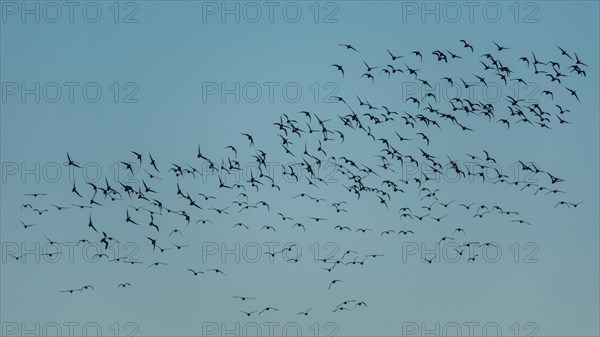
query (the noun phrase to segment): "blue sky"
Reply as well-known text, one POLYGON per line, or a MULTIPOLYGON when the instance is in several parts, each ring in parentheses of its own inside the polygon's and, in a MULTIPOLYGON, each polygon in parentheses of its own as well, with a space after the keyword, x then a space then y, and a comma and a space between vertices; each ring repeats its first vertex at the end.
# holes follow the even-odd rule
MULTIPOLYGON (((300 327, 303 335, 371 336, 418 335, 439 323, 438 336, 458 323, 464 337, 472 324, 475 334, 483 334, 483 326, 501 327, 502 335, 589 336, 599 335, 599 149, 598 116, 599 4, 594 1, 560 1, 476 3, 470 16, 466 2, 436 3, 379 1, 275 2, 271 21, 267 3, 258 2, 262 16, 254 23, 253 7, 241 2, 140 1, 114 8, 110 2, 77 3, 70 22, 64 3, 61 17, 54 24, 53 8, 40 1, 40 23, 30 14, 22 16, 23 2, 2 2, 0 69, 2 86, 1 141, 2 181, 0 210, 2 251, 0 305, 3 335, 20 335, 26 327, 61 325, 63 337, 72 321, 77 335, 94 335, 93 330, 83 331, 85 324, 101 328, 103 335, 173 336, 224 335, 224 326, 252 329, 257 323, 265 337, 272 321, 275 335, 294 335, 294 329, 284 332, 284 325, 300 327), (552 90, 557 96, 548 104, 554 130, 511 124, 510 130, 481 116, 458 115, 476 132, 463 132, 445 123, 441 129, 420 127, 432 140, 428 148, 400 118, 377 129, 380 134, 395 138, 393 131, 415 139, 397 146, 404 155, 419 156, 419 147, 446 162, 446 156, 466 162, 468 153, 482 156, 485 148, 497 161, 503 173, 512 177, 518 160, 531 162, 561 178, 564 195, 538 195, 498 183, 444 179, 428 185, 444 203, 456 200, 447 210, 438 204, 431 216, 449 215, 442 222, 399 219, 398 208, 409 207, 424 215, 422 196, 416 186, 406 186, 404 194, 393 194, 387 211, 374 194, 363 194, 359 200, 341 186, 347 184, 342 173, 321 169, 330 185, 285 182, 279 167, 296 160, 283 152, 275 123, 284 114, 306 126, 300 111, 310 111, 345 133, 346 141, 326 142, 327 155, 346 156, 376 169, 381 146, 360 132, 342 128, 337 116, 349 113, 344 104, 325 102, 328 96, 343 96, 359 113, 369 112, 357 104, 356 95, 397 111, 429 114, 404 100, 410 95, 423 97, 427 91, 407 73, 388 79, 375 71, 375 82, 361 77, 365 62, 382 67, 391 61, 385 49, 406 57, 394 65, 415 67, 441 93, 444 75, 478 81, 473 75, 483 74, 480 55, 491 51, 534 87, 519 93, 521 98, 543 100, 541 90, 552 90), (160 200, 172 208, 189 210, 193 222, 187 227, 180 216, 157 215, 160 245, 174 248, 163 253, 153 252, 146 236, 153 236, 148 212, 128 210, 143 225, 139 228, 124 222, 126 205, 138 207, 146 203, 124 200, 83 211, 74 207, 58 212, 51 206, 87 202, 92 191, 83 181, 93 180, 98 168, 99 185, 138 178, 161 192, 160 200), (186 163, 204 171, 207 166, 196 157, 198 143, 207 156, 217 161, 233 154, 224 147, 235 145, 241 166, 253 169, 255 149, 264 150, 281 191, 262 186, 257 193, 248 185, 249 202, 267 201, 271 206, 237 213, 238 190, 219 189, 217 175, 203 171, 204 177, 174 177, 169 163, 186 163), (64 243, 62 255, 53 264, 43 255, 46 237, 63 243, 85 238, 100 243, 86 225, 91 211, 94 223, 121 241, 108 253, 112 258, 134 251, 141 265, 89 261, 82 246, 74 246, 72 260, 64 243), (496 242, 502 255, 489 251, 474 263, 451 262, 452 250, 435 264, 423 263, 424 248, 433 250, 444 235, 460 241, 496 242), (560 60, 565 84, 576 88, 581 104, 560 87, 515 60, 532 52, 541 60, 560 60), (495 213, 478 220, 456 204, 473 202, 516 211, 533 226, 518 225, 495 213), (347 250, 385 256, 326 272, 314 258, 325 258, 331 250, 337 259, 347 250), (157 159, 162 180, 150 179, 143 171, 130 178, 120 161, 136 162, 130 150, 143 153, 143 167, 149 171, 147 152, 157 159), (270 261, 267 254, 254 260, 253 248, 265 253, 271 244, 280 250, 292 241, 303 251, 300 262, 270 261), (586 78, 567 73, 568 59, 560 55, 557 44, 589 65, 586 78), (206 210, 193 210, 176 195, 176 180, 206 210), (435 61, 432 50, 450 50, 466 58, 447 64, 435 61), (337 304, 349 299, 366 302, 369 307, 332 313, 337 304), (572 110, 564 117, 574 124, 558 125, 554 103, 572 110), (66 168, 66 152, 88 169, 86 174, 66 168), (270 305, 280 310, 247 317, 238 311, 260 310, 270 305), (380 236, 387 229, 415 231, 413 236, 380 236), (223 269, 227 276, 208 273, 195 277, 187 270, 223 269), (23 263, 8 256, 39 246, 23 263), (239 5, 239 23, 232 14, 221 17, 223 7, 239 5), (345 200, 348 212, 336 213, 329 203, 345 200), (96 289, 73 294, 59 292, 89 284, 96 289), (41 215, 20 206, 25 202, 50 211, 41 215), (230 214, 220 217, 207 208, 229 206, 230 214), (576 208, 553 207, 559 201, 584 202, 576 208), (302 192, 325 199, 328 203, 293 197, 302 192), (21 92, 39 83, 39 99, 21 92), (70 192, 74 180, 86 199, 79 199, 70 192), (477 49, 470 55, 458 40, 465 39, 477 49), (256 147, 251 149, 241 132, 253 134, 256 147), (347 42, 358 48, 359 54, 337 46, 347 42), (329 64, 344 64, 344 78, 329 64), (238 221, 248 224, 250 231, 231 227, 238 221), (497 53, 492 40, 511 49, 497 53), (204 201, 196 193, 213 194, 217 199, 204 201), (328 218, 324 223, 312 223, 307 216, 328 218), (333 230, 335 225, 350 226, 353 232, 333 230), (95 24, 92 13, 97 7, 103 12, 95 24), (298 221, 306 225, 306 232, 290 226, 298 221), (259 229, 266 224, 277 227, 275 233, 259 229), (409 52, 422 50, 423 63, 409 52), (452 233, 457 226, 466 229, 467 235, 452 233), (345 281, 327 290, 333 278, 345 281), (191 246, 177 251, 170 242, 191 246), (374 231, 361 234, 353 230, 368 227, 374 231), (221 94, 238 85, 238 94, 221 94), (24 230, 19 221, 38 225, 24 230), (194 220, 207 218, 214 223, 198 224, 194 220), (167 235, 175 227, 185 235, 167 235), (295 221, 281 221, 280 211, 295 221), (294 24, 293 10, 303 11, 294 24), (167 266, 146 267, 159 260, 167 266), (256 298, 242 302, 233 295, 256 298), (462 10, 460 20, 453 15, 455 8, 462 10), (426 8, 433 9, 435 14, 421 15, 426 8), (47 193, 34 199, 26 193, 47 193), (296 314, 312 307, 307 317, 296 314), (92 102, 98 87, 103 93, 92 102), (125 281, 132 287, 116 288, 125 281)), ((377 172, 396 180, 409 175, 395 162, 395 172, 377 172)), ((507 112, 504 98, 492 102, 500 115, 507 112)), ((304 139, 290 137, 298 154, 302 154, 304 139)), ((474 98, 485 101, 488 92, 478 85, 474 98)), ((504 96, 517 94, 493 78, 504 96)), ((546 176, 531 177, 548 187, 546 176)), ((314 136, 308 150, 318 153, 314 136)), ((241 182, 228 175, 227 183, 241 182)), ((439 103, 449 112, 449 102, 439 103)))

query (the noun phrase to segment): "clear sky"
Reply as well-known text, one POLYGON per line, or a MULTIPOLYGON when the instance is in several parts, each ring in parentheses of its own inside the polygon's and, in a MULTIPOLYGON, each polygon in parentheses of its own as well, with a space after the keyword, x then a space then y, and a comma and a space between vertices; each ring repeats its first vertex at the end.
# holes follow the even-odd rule
POLYGON ((1 1, 0 47, 2 184, 0 210, 0 307, 1 335, 21 336, 32 329, 39 335, 81 335, 160 336, 237 335, 257 335, 358 336, 423 335, 432 328, 436 335, 495 335, 497 330, 504 336, 596 336, 600 334, 599 169, 599 3, 595 1, 483 2, 412 2, 374 1, 218 2, 184 1, 90 2, 1 1), (504 175, 567 193, 553 194, 487 181, 443 177, 422 185, 436 192, 439 203, 426 210, 434 201, 413 182, 405 186, 397 180, 420 177, 395 160, 391 171, 380 168, 383 144, 369 138, 363 130, 345 128, 339 118, 351 112, 331 97, 342 96, 376 136, 388 138, 403 156, 413 156, 425 170, 419 147, 448 165, 448 157, 463 164, 471 162, 465 152, 485 159, 486 149, 504 175), (374 193, 362 192, 359 200, 343 187, 351 185, 341 171, 322 163, 319 187, 309 186, 305 171, 300 183, 282 175, 281 166, 300 161, 306 141, 309 153, 322 158, 346 156, 377 171, 364 181, 391 194, 387 210, 374 193), (319 133, 288 136, 297 159, 285 154, 275 123, 285 114, 305 131, 307 119, 299 111, 312 112, 311 128, 319 129, 315 115, 346 136, 322 143, 326 155, 318 151, 319 133), (476 83, 484 73, 488 83, 460 96, 495 105, 495 119, 451 110, 452 90, 441 77, 476 83), (227 184, 244 183, 250 206, 262 200, 270 204, 239 212, 240 190, 219 188, 218 176, 197 155, 197 147, 218 166, 234 154, 226 146, 233 145, 244 174, 222 176, 227 184), (142 177, 165 207, 190 213, 191 223, 172 213, 153 214, 160 233, 148 225, 150 215, 142 200, 129 200, 118 182, 142 187, 142 177), (506 95, 541 105, 549 114, 551 130, 521 123, 508 112, 506 95), (399 117, 376 126, 363 113, 374 112, 358 104, 357 96, 380 108, 438 119, 442 129, 418 123, 414 130, 399 117), (483 70, 481 54, 490 52, 514 72, 508 79, 524 78, 531 86, 525 89, 483 70), (127 256, 143 263, 133 265, 93 258, 102 237, 87 227, 91 213, 95 227, 117 239, 106 252, 110 259, 127 256), (93 192, 86 180, 104 188, 106 178, 125 200, 94 199, 103 205, 81 210, 71 204, 88 204, 93 192), (560 62, 561 85, 517 60, 524 56, 532 61, 532 51, 539 60, 560 62), (261 149, 280 191, 264 179, 258 192, 245 181, 257 176, 255 156, 261 149), (496 247, 479 247, 461 257, 445 242, 435 245, 446 235, 458 245, 471 241, 496 243, 496 247), (361 76, 366 70, 363 60, 373 67, 392 64, 406 72, 390 77, 373 69, 374 81, 361 76), (467 132, 423 109, 428 102, 476 131, 467 132), (565 181, 553 185, 544 173, 533 176, 523 171, 517 161, 530 162, 565 181), (143 154, 142 167, 162 180, 150 178, 143 170, 130 177, 122 162, 138 162, 130 150, 143 154), (269 247, 280 251, 291 243, 301 255, 297 263, 286 262, 280 253, 271 261, 269 247), (585 77, 568 71, 573 62, 561 54, 557 45, 587 64, 585 77), (171 163, 195 166, 204 176, 174 176, 171 163), (367 254, 383 254, 359 264, 333 266, 314 260, 343 257, 344 262, 361 261, 367 254), (177 195, 176 182, 202 207, 199 211, 177 195), (399 216, 401 207, 409 207, 415 215, 432 214, 422 221, 399 216), (435 89, 427 89, 405 70, 414 67, 435 89), (405 193, 393 193, 380 182, 391 178, 405 193), (53 252, 46 238, 60 243, 61 256, 41 255, 53 252), (250 312, 270 306, 280 310, 247 316, 239 310, 250 312), (86 170, 66 167, 66 152, 86 170), (557 104, 571 111, 560 116, 573 124, 559 124, 557 104), (486 205, 491 213, 473 218, 478 205, 486 205), (153 251, 148 236, 156 239, 165 252, 153 251), (447 64, 430 53, 440 49, 450 60, 447 64), (160 174, 149 165, 149 151, 156 160, 160 174), (125 222, 126 208, 140 227, 125 222), (331 312, 345 300, 350 311, 331 312), (563 85, 576 90, 581 102, 570 96, 563 85), (419 107, 405 100, 412 95, 422 101, 419 107), (499 214, 494 204, 519 215, 499 214), (461 38, 474 46, 474 53, 462 47, 461 38), (556 204, 561 200, 580 204, 575 208, 556 204), (228 208, 229 214, 218 214, 209 207, 228 208), (317 201, 295 196, 302 193, 326 200, 317 201), (386 50, 405 57, 392 62, 386 50), (94 245, 69 245, 85 238, 94 245), (430 140, 429 146, 416 134, 423 131, 430 140), (60 291, 94 286, 72 294, 60 291), (498 52, 492 41, 511 49, 498 52), (242 133, 254 135, 253 148, 242 133), (74 182, 83 199, 70 192, 74 182), (344 65, 344 77, 331 64, 344 65), (510 130, 497 120, 510 118, 510 130), (30 249, 25 261, 13 259, 30 249), (394 132, 412 140, 400 143, 394 132), (330 204, 342 201, 343 213, 330 204), (415 234, 397 235, 398 230, 412 230, 415 234), (352 44, 358 53, 337 45, 352 44), (195 277, 187 268, 206 272, 195 277), (351 231, 334 229, 335 225, 348 226, 351 231), (424 95, 431 90, 440 102, 424 95), (23 204, 45 211, 40 215, 23 204), (438 223, 431 217, 449 215, 438 223), (524 219, 532 226, 509 221, 524 219), (448 50, 464 58, 451 59, 448 50), (291 225, 300 221, 307 231, 291 225), (308 316, 296 314, 312 307, 308 316), (59 211, 50 204, 70 207, 59 211), (460 204, 476 204, 466 211, 460 204), (318 223, 307 217, 327 218, 318 223), (216 197, 206 201, 199 193, 216 197), (242 221, 249 229, 233 226, 242 221), (393 228, 397 234, 380 235, 393 228), (335 278, 343 281, 328 288, 335 278), (423 60, 410 52, 419 50, 423 60), (208 270, 221 269, 226 276, 208 270), (253 297, 244 301, 232 296, 253 297))

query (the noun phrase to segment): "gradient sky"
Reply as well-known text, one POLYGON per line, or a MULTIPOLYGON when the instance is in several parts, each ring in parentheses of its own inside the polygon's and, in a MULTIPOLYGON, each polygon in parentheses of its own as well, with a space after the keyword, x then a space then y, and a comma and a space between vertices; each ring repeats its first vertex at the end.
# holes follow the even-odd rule
MULTIPOLYGON (((180 1, 140 1, 120 5, 118 15, 112 2, 96 2, 103 12, 97 23, 88 23, 77 6, 71 23, 65 9, 59 21, 51 24, 53 9, 41 5, 40 23, 32 15, 21 17, 22 2, 3 2, 0 41, 2 187, 0 209, 1 236, 0 317, 3 335, 15 326, 24 327, 60 325, 66 337, 68 321, 80 324, 73 330, 80 336, 85 324, 101 327, 103 335, 172 336, 202 335, 207 325, 234 327, 256 322, 266 337, 273 321, 275 335, 282 335, 284 324, 300 326, 303 335, 389 336, 407 333, 407 326, 432 327, 457 323, 466 337, 472 321, 479 336, 484 325, 501 326, 503 336, 596 336, 600 334, 599 169, 599 3, 595 1, 541 1, 515 4, 477 2, 471 19, 463 2, 439 3, 439 23, 433 14, 421 17, 423 2, 361 1, 276 3, 271 23, 264 3, 258 2, 263 12, 258 22, 253 22, 253 8, 240 2, 240 21, 232 15, 220 17, 222 2, 180 1), (54 264, 31 254, 23 264, 7 256, 13 248, 45 246, 45 236, 62 243, 94 238, 87 227, 89 210, 54 211, 48 204, 67 205, 80 202, 72 193, 65 152, 91 168, 86 177, 94 176, 94 166, 110 179, 128 179, 120 161, 135 161, 129 150, 154 154, 163 179, 150 181, 165 203, 179 210, 187 205, 175 195, 175 176, 166 173, 171 162, 202 166, 196 155, 198 143, 209 158, 224 158, 232 153, 223 147, 235 144, 242 166, 252 167, 254 151, 240 133, 253 133, 257 145, 274 165, 290 163, 293 159, 283 153, 274 124, 283 113, 300 121, 298 111, 307 110, 339 123, 337 116, 348 112, 344 105, 324 101, 333 93, 356 105, 355 94, 398 111, 417 111, 404 101, 416 81, 406 74, 389 80, 380 76, 373 83, 359 76, 365 68, 361 61, 382 66, 390 62, 386 49, 403 56, 420 49, 426 58, 421 65, 414 57, 405 63, 422 69, 422 76, 443 88, 442 76, 470 78, 482 72, 477 56, 494 48, 492 40, 512 48, 503 54, 510 67, 527 74, 536 88, 547 89, 547 79, 534 78, 517 59, 535 52, 540 60, 563 60, 556 46, 575 51, 588 66, 587 77, 572 76, 564 80, 577 89, 581 104, 551 84, 557 95, 553 103, 570 108, 569 125, 554 124, 555 130, 510 125, 510 130, 480 117, 467 119, 476 132, 466 133, 454 128, 428 129, 430 154, 468 160, 464 153, 482 154, 486 148, 498 161, 504 173, 512 177, 511 166, 519 160, 530 161, 566 180, 559 186, 567 195, 533 197, 531 193, 498 184, 462 181, 433 184, 441 201, 456 200, 444 222, 398 220, 397 208, 424 206, 414 185, 392 198, 388 212, 372 194, 357 200, 341 186, 342 174, 324 170, 331 183, 316 190, 303 182, 289 183, 275 170, 282 192, 266 188, 248 192, 251 201, 267 200, 272 208, 236 213, 237 191, 219 190, 216 175, 178 180, 187 192, 212 194, 218 198, 201 206, 230 207, 231 215, 219 217, 207 211, 193 212, 192 219, 211 218, 215 223, 183 225, 180 217, 159 217, 161 242, 192 245, 187 250, 153 253, 145 235, 155 234, 146 225, 141 229, 124 224, 126 205, 142 206, 137 200, 110 204, 92 210, 94 222, 121 241, 120 252, 135 250, 141 266, 85 261, 80 245, 70 262, 63 245, 63 254, 54 264), (466 241, 497 242, 502 251, 498 261, 422 263, 421 254, 406 255, 408 247, 426 245, 431 250, 442 236, 451 236, 457 226, 467 229, 466 241), (282 245, 295 241, 302 250, 302 260, 296 264, 261 256, 256 263, 243 247, 282 245), (332 248, 339 258, 347 249, 386 256, 327 273, 313 257, 325 258, 332 248), (497 215, 476 219, 455 207, 460 202, 503 206, 534 225, 516 225, 497 215), (472 56, 448 66, 435 61, 430 51, 446 49, 466 55, 459 40, 467 40, 477 49, 472 56), (346 200, 349 212, 336 214, 331 206, 291 197, 303 192, 334 202, 346 200), (37 83, 49 90, 37 104, 33 95, 8 94, 14 83, 32 88, 37 83), (332 313, 334 306, 347 299, 365 300, 369 308, 332 313), (88 82, 103 89, 98 103, 87 102, 79 90, 88 82), (308 232, 290 229, 292 222, 282 222, 276 211, 305 223, 308 232), (386 229, 414 229, 414 237, 379 236, 386 229), (220 268, 228 274, 192 276, 186 269, 220 268), (332 228, 337 224, 375 229, 371 233, 340 232, 332 228), (247 95, 220 97, 222 85, 233 89, 237 82, 247 95), (237 310, 250 311, 274 306, 281 310, 247 318, 237 310), (552 208, 559 200, 584 201, 577 209, 552 208), (92 283, 95 289, 78 295, 59 292, 92 283), (52 211, 41 216, 20 207, 26 202, 52 211), (169 238, 165 232, 175 227, 184 230, 184 238, 169 238), (51 83, 59 83, 63 97, 54 103, 51 83), (306 216, 330 218, 324 225, 307 222, 306 216), (348 42, 360 49, 360 55, 336 46, 348 42), (79 82, 69 103, 66 82, 79 82), (240 220, 251 227, 250 232, 230 228, 240 220), (343 63, 347 74, 343 79, 331 63, 343 63), (326 286, 336 277, 345 281, 330 291, 326 286), (263 224, 277 227, 276 234, 258 230, 263 224), (289 23, 297 6, 303 11, 297 22, 289 23), (216 83, 220 93, 211 96, 204 90, 216 83), (223 255, 222 248, 233 249, 239 243, 238 254, 223 255), (36 200, 23 194, 36 192, 49 194, 36 200), (154 261, 168 262, 168 266, 146 269, 154 261), (453 21, 452 8, 461 8, 461 18, 453 21), (293 87, 303 90, 297 102, 293 100, 293 87), (233 295, 256 297, 244 304, 233 295), (205 253, 208 247, 220 247, 216 256, 205 253), (61 177, 51 182, 55 167, 60 167, 61 177), (39 225, 24 230, 18 220, 39 225), (503 11, 495 23, 492 14, 496 7, 503 11), (21 176, 22 170, 39 166, 32 174, 21 176), (263 93, 255 102, 253 91, 258 86, 263 93), (295 314, 312 306, 309 317, 295 314), (131 282, 132 288, 116 289, 122 282, 131 282), (275 87, 271 101, 267 92, 270 85, 275 87), (219 13, 205 12, 216 4, 219 13), (138 102, 124 103, 128 94, 138 102)), ((375 168, 380 145, 346 129, 346 142, 327 144, 328 155, 348 156, 375 168)), ((400 151, 415 156, 424 143, 405 143, 400 151)), ((75 171, 79 191, 91 193, 80 172, 75 171)), ((386 131, 403 130, 411 138, 415 132, 404 128, 400 119, 386 131)), ((145 225, 149 215, 130 212, 145 225)), ((539 94, 522 93, 520 97, 539 99, 539 94)), ((394 180, 403 176, 398 164, 394 180)), ((299 154, 303 142, 296 138, 299 154)))

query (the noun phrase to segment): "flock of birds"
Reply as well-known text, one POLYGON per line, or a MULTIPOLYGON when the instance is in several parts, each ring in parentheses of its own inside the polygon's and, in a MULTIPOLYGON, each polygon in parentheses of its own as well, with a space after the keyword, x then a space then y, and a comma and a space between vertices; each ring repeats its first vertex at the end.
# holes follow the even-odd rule
MULTIPOLYGON (((239 133, 240 142, 225 147, 220 158, 208 155, 200 144, 185 162, 162 163, 150 153, 132 150, 118 160, 124 169, 139 179, 139 185, 104 178, 102 183, 75 180, 64 189, 70 189, 72 199, 60 203, 47 201, 51 196, 45 193, 27 193, 21 208, 24 217, 39 216, 39 220, 51 212, 72 212, 75 217, 85 215, 88 236, 77 238, 81 244, 100 243, 107 252, 111 243, 120 242, 111 234, 117 226, 129 226, 139 232, 139 238, 146 246, 147 262, 120 255, 111 259, 106 252, 96 254, 95 259, 141 266, 158 271, 167 266, 160 254, 170 250, 182 255, 193 243, 194 238, 185 234, 190 225, 216 223, 236 231, 276 232, 281 230, 310 232, 314 225, 330 226, 332 231, 344 231, 364 235, 373 232, 378 236, 411 236, 420 229, 415 223, 434 224, 446 222, 449 214, 462 212, 476 220, 495 216, 494 221, 533 226, 533 221, 523 218, 518 211, 498 205, 478 203, 444 197, 439 182, 431 176, 444 174, 446 168, 462 178, 474 178, 478 182, 492 181, 518 191, 548 198, 554 208, 578 208, 582 201, 561 198, 566 193, 560 187, 564 180, 551 171, 526 160, 517 161, 522 170, 530 173, 537 183, 513 179, 497 169, 499 159, 487 150, 457 156, 433 154, 430 148, 435 130, 457 128, 461 131, 476 132, 470 122, 478 119, 510 128, 514 125, 527 125, 550 129, 570 123, 567 119, 572 110, 553 102, 563 95, 561 102, 579 103, 580 98, 574 88, 575 78, 586 76, 587 65, 576 54, 558 47, 556 54, 540 58, 533 53, 514 59, 504 55, 511 48, 494 42, 485 52, 461 39, 450 50, 406 51, 401 55, 388 50, 389 64, 374 66, 362 58, 359 49, 349 44, 341 44, 353 64, 336 63, 331 65, 343 78, 355 73, 356 79, 375 83, 398 75, 417 80, 429 88, 434 79, 424 79, 421 69, 428 62, 475 64, 473 76, 438 77, 444 82, 466 88, 499 80, 506 85, 513 81, 528 83, 524 76, 532 76, 545 87, 537 102, 528 104, 521 98, 508 95, 499 103, 489 103, 458 97, 445 102, 431 92, 419 97, 409 97, 399 104, 405 110, 395 111, 394 107, 377 104, 364 97, 335 97, 342 111, 335 117, 329 112, 302 111, 282 114, 273 123, 281 153, 265 152, 252 132, 239 133), (397 213, 398 221, 394 228, 358 227, 337 222, 334 216, 353 211, 347 204, 351 202, 376 203, 383 210, 397 213), (334 155, 349 136, 373 147, 377 163, 368 165, 350 155, 334 155), (298 202, 302 200, 321 206, 302 210, 272 210, 270 201, 259 198, 264 189, 298 202), (100 224, 93 218, 96 209, 108 207, 122 215, 122 223, 100 224), (271 215, 279 221, 255 226, 248 223, 229 219, 243 220, 245 212, 260 212, 271 215), (215 175, 214 185, 204 184, 202 190, 192 190, 186 182, 208 173, 215 175), (226 177, 242 170, 242 162, 253 162, 256 166, 244 180, 233 183, 226 177), (397 167, 408 163, 417 166, 421 172, 409 179, 399 178, 397 167), (326 163, 332 163, 341 181, 334 184, 321 174, 326 163), (280 175, 267 166, 267 158, 285 158, 293 163, 279 166, 280 175), (341 187, 348 193, 345 200, 329 200, 327 190, 341 187), (306 192, 286 196, 284 183, 305 186, 306 192), (217 189, 235 197, 227 200, 210 194, 217 189), (160 190, 157 186, 160 180, 171 181, 169 190, 160 190), (403 205, 407 198, 421 204, 415 207, 403 205), (475 162, 474 167, 464 166, 465 161, 475 162), (308 213, 293 218, 290 213, 308 213)), ((364 265, 385 257, 383 253, 363 252, 350 249, 341 251, 341 255, 318 260, 320 272, 335 274, 338 269, 364 265)), ((449 228, 435 243, 457 242, 456 253, 473 264, 480 255, 476 251, 495 243, 467 240, 468 228, 449 228)), ((233 272, 216 268, 196 268, 192 266, 183 271, 191 277, 229 277, 233 272)), ((329 309, 334 312, 360 310, 367 307, 367 302, 357 299, 347 299, 329 309)), ((265 253, 289 263, 299 262, 302 256, 292 256, 293 246, 265 253)), ((280 310, 272 306, 262 306, 249 310, 236 309, 244 316, 260 315, 280 310)), ((330 282, 321 286, 334 294, 345 280, 332 276, 330 282)), ((68 166, 76 170, 82 167, 76 156, 67 153, 65 157, 68 166)), ((19 220, 24 230, 43 230, 34 222, 19 220)), ((94 290, 90 284, 78 288, 59 291, 70 294, 94 290)), ((236 300, 246 303, 254 301, 254 297, 234 296, 236 300)), ((115 284, 115 288, 130 288, 136 283, 123 282, 115 284)), ((308 316, 312 308, 300 309, 297 315, 308 316)), ((438 256, 421 259, 423 263, 432 264, 438 256)), ((50 245, 60 243, 44 236, 50 245)), ((24 257, 11 255, 16 261, 24 257)))

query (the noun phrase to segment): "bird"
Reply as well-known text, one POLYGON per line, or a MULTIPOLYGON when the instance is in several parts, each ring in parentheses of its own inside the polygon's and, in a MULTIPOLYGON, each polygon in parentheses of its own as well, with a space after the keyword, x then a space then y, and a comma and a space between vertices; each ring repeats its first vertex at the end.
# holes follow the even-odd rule
POLYGON ((338 64, 332 64, 331 66, 336 68, 337 70, 341 72, 343 78, 344 76, 344 70, 342 66, 338 64))
POLYGON ((588 65, 584 63, 580 61, 580 60, 576 52, 573 53, 576 59, 576 64, 579 65, 587 66, 588 65))
POLYGON ((363 301, 359 302, 358 301, 355 305, 355 310, 356 308, 356 307, 361 306, 367 307, 367 304, 363 301))
POLYGON ((59 211, 63 210, 64 209, 68 209, 69 207, 62 206, 58 206, 53 204, 49 204, 54 207, 59 211))
POLYGON ((95 231, 96 233, 100 233, 98 231, 93 224, 92 221, 91 213, 90 212, 89 219, 88 227, 95 231))
POLYGON ((436 245, 440 245, 442 241, 443 242, 449 240, 454 240, 454 238, 450 237, 442 237, 436 244, 436 245))
POLYGON ((27 193, 29 194, 25 194, 25 196, 33 196, 35 198, 39 196, 45 196, 48 194, 44 193, 27 193))
POLYGON ((239 222, 241 223, 238 223, 232 226, 232 228, 238 227, 242 227, 246 229, 250 229, 249 228, 246 224, 239 222))
POLYGON ((179 245, 172 243, 171 244, 176 248, 178 249, 176 250, 181 250, 182 248, 191 247, 188 245, 179 245))
POLYGON ((414 55, 419 57, 422 62, 423 57, 420 51, 413 51, 409 54, 412 55, 414 55))
POLYGON ((35 226, 37 225, 35 224, 27 224, 20 220, 19 221, 22 225, 24 228, 25 229, 35 226))
POLYGON ((251 312, 247 312, 242 310, 238 310, 243 313, 248 317, 250 317, 253 313, 257 312, 256 310, 251 312))
POLYGON ((138 223, 131 219, 130 215, 127 208, 126 210, 126 218, 125 222, 128 223, 132 223, 136 225, 140 225, 138 223))
POLYGON ((176 229, 175 229, 171 231, 169 235, 170 236, 171 236, 175 233, 177 233, 181 235, 179 236, 183 236, 182 232, 180 230, 176 229))
POLYGON ((204 273, 203 271, 197 271, 193 269, 189 268, 186 270, 192 272, 194 276, 197 276, 201 274, 205 274, 204 273))
POLYGON ((367 79, 371 79, 374 84, 374 79, 375 79, 373 75, 367 72, 368 73, 364 73, 361 75, 361 79, 363 77, 367 77, 367 79))
POLYGON ((253 136, 247 133, 243 133, 241 134, 247 138, 249 142, 249 146, 252 147, 254 146, 254 140, 253 136))
POLYGON ((83 196, 77 191, 76 184, 76 179, 74 179, 73 185, 71 191, 73 193, 74 193, 81 198, 83 198, 83 196))
POLYGON ((461 40, 459 41, 463 43, 463 47, 471 50, 472 53, 474 50, 473 46, 469 44, 464 40, 461 40))
POLYGON ((569 91, 570 95, 576 98, 577 100, 577 101, 581 102, 575 90, 573 90, 567 87, 564 88, 568 91, 569 91))
POLYGON ((338 279, 331 281, 329 285, 328 290, 331 290, 332 285, 337 284, 335 283, 344 282, 341 280, 336 280, 338 279))
POLYGON ((259 315, 266 311, 279 311, 279 309, 272 307, 266 307, 263 309, 258 313, 259 315))
POLYGON ((76 168, 81 168, 78 163, 72 160, 68 152, 66 153, 67 155, 67 161, 68 159, 67 165, 69 166, 78 167, 76 168))
POLYGON ((506 47, 501 46, 495 42, 493 41, 492 41, 495 46, 497 47, 497 51, 502 51, 507 49, 511 49, 506 47))
POLYGON ((456 228, 454 231, 454 233, 458 232, 462 232, 465 236, 466 234, 466 233, 464 229, 460 228, 456 228))
POLYGON ((531 226, 531 223, 528 222, 524 220, 511 220, 511 222, 517 222, 522 224, 526 224, 531 226))
POLYGON ((221 274, 225 276, 227 276, 227 274, 226 274, 222 271, 219 269, 209 269, 206 271, 211 271, 217 273, 217 274, 221 274))
POLYGON ((509 128, 510 130, 510 124, 508 120, 506 119, 500 119, 496 122, 498 123, 502 123, 506 124, 508 130, 509 128))
POLYGON ((160 262, 155 262, 151 264, 146 268, 150 268, 154 266, 166 265, 166 263, 160 262))
POLYGON ((302 228, 303 231, 306 232, 306 229, 304 225, 300 223, 296 223, 292 225, 292 228, 299 227, 297 228, 302 228))
POLYGON ((367 69, 366 73, 367 71, 367 73, 372 72, 370 71, 380 68, 376 66, 375 67, 369 66, 364 60, 363 63, 367 69))
POLYGON ((524 62, 528 65, 526 66, 529 67, 530 63, 528 58, 526 57, 521 57, 517 60, 520 61, 524 62))
POLYGON ((335 308, 332 312, 341 311, 353 311, 349 309, 348 309, 345 307, 339 307, 335 308))
POLYGON ((561 55, 566 56, 570 59, 572 60, 572 58, 565 50, 558 46, 556 47, 560 50, 561 54, 561 55))
POLYGON ((308 316, 309 311, 313 308, 309 308, 303 312, 301 312, 297 313, 297 315, 301 315, 308 316))
POLYGON ((338 44, 338 46, 341 46, 346 48, 347 49, 352 50, 356 52, 358 52, 358 50, 356 48, 349 44, 338 44))

